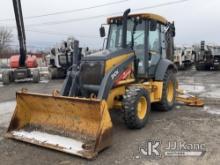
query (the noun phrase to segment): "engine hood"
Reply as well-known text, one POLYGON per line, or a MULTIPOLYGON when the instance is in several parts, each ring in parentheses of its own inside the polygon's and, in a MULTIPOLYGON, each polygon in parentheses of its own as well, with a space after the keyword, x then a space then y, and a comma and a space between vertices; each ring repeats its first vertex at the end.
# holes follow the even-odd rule
POLYGON ((119 56, 124 54, 128 54, 134 52, 133 50, 129 49, 121 49, 114 51, 108 50, 110 49, 106 49, 101 51, 100 51, 93 54, 91 54, 82 58, 82 61, 103 61, 119 56))

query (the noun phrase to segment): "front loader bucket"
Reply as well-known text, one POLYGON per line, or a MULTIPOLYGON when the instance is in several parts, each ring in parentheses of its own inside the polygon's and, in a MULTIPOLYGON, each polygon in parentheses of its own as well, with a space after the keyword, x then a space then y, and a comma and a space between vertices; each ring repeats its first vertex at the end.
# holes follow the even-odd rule
POLYGON ((30 143, 49 148, 84 157, 90 159, 96 156, 98 152, 111 145, 112 137, 112 124, 108 109, 107 102, 94 99, 86 99, 67 97, 36 94, 31 93, 17 92, 16 97, 17 103, 16 108, 7 132, 6 137, 11 138, 30 143))

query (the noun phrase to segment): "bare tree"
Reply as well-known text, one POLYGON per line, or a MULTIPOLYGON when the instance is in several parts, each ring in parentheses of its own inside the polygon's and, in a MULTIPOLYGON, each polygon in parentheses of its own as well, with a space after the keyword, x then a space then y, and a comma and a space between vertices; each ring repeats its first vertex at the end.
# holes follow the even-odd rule
POLYGON ((6 27, 0 27, 0 53, 1 55, 3 51, 7 49, 8 49, 8 46, 9 48, 11 41, 12 43, 13 33, 12 35, 12 30, 6 27))

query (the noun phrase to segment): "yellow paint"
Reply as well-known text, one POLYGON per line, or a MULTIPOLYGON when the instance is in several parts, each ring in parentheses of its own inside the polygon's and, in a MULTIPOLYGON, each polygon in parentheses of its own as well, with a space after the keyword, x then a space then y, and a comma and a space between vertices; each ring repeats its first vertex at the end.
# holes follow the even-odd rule
POLYGON ((109 109, 112 109, 114 107, 118 107, 118 102, 116 98, 117 96, 121 96, 125 94, 125 86, 119 86, 121 87, 117 87, 111 90, 108 97, 107 102, 109 109))
POLYGON ((150 99, 152 103, 155 102, 160 102, 161 98, 162 98, 163 82, 161 81, 155 81, 149 80, 149 81, 137 84, 133 84, 136 85, 139 87, 145 88, 150 94, 150 99))
POLYGON ((119 81, 117 85, 124 85, 132 83, 136 82, 135 81, 135 79, 128 79, 120 81, 119 81))
MULTIPOLYGON (((166 19, 163 17, 159 15, 150 13, 140 13, 138 14, 132 14, 128 16, 131 17, 136 17, 138 16, 142 18, 153 20, 155 20, 163 24, 167 24, 168 23, 167 19, 166 19)), ((111 17, 107 19, 107 23, 109 24, 111 19, 122 19, 122 16, 118 16, 114 17, 111 17)))
POLYGON ((110 59, 106 61, 105 68, 105 73, 106 73, 115 66, 121 63, 127 59, 129 58, 127 57, 131 57, 129 56, 134 54, 132 53, 128 54, 126 54, 120 55, 116 57, 110 59))
POLYGON ((141 96, 137 105, 137 114, 138 118, 142 120, 142 118, 143 120, 147 112, 148 104, 146 98, 142 96, 142 98, 141 96))
POLYGON ((107 102, 109 109, 115 108, 118 109, 123 109, 121 101, 116 98, 125 94, 126 87, 128 87, 130 85, 136 85, 137 87, 141 87, 145 89, 150 92, 150 97, 151 103, 154 102, 159 102, 161 100, 162 96, 163 82, 161 81, 149 81, 147 82, 134 84, 134 83, 129 84, 130 81, 128 80, 126 84, 121 85, 111 90, 108 97, 107 102))
POLYGON ((180 103, 182 103, 188 106, 190 106, 203 107, 204 105, 204 100, 201 99, 195 96, 191 95, 189 95, 185 94, 183 90, 178 88, 177 89, 177 94, 176 101, 180 103))
POLYGON ((174 82, 173 81, 169 81, 167 88, 167 100, 169 103, 173 102, 174 98, 174 89, 175 91, 174 86, 174 82))

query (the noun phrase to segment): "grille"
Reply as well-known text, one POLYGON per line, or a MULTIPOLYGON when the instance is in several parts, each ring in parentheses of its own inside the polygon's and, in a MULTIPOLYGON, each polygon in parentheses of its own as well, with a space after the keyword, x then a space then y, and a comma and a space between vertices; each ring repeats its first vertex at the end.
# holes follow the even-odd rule
POLYGON ((104 77, 104 62, 100 61, 96 62, 98 61, 90 61, 88 62, 83 62, 81 65, 80 79, 82 84, 93 85, 100 85, 103 77, 104 77))

